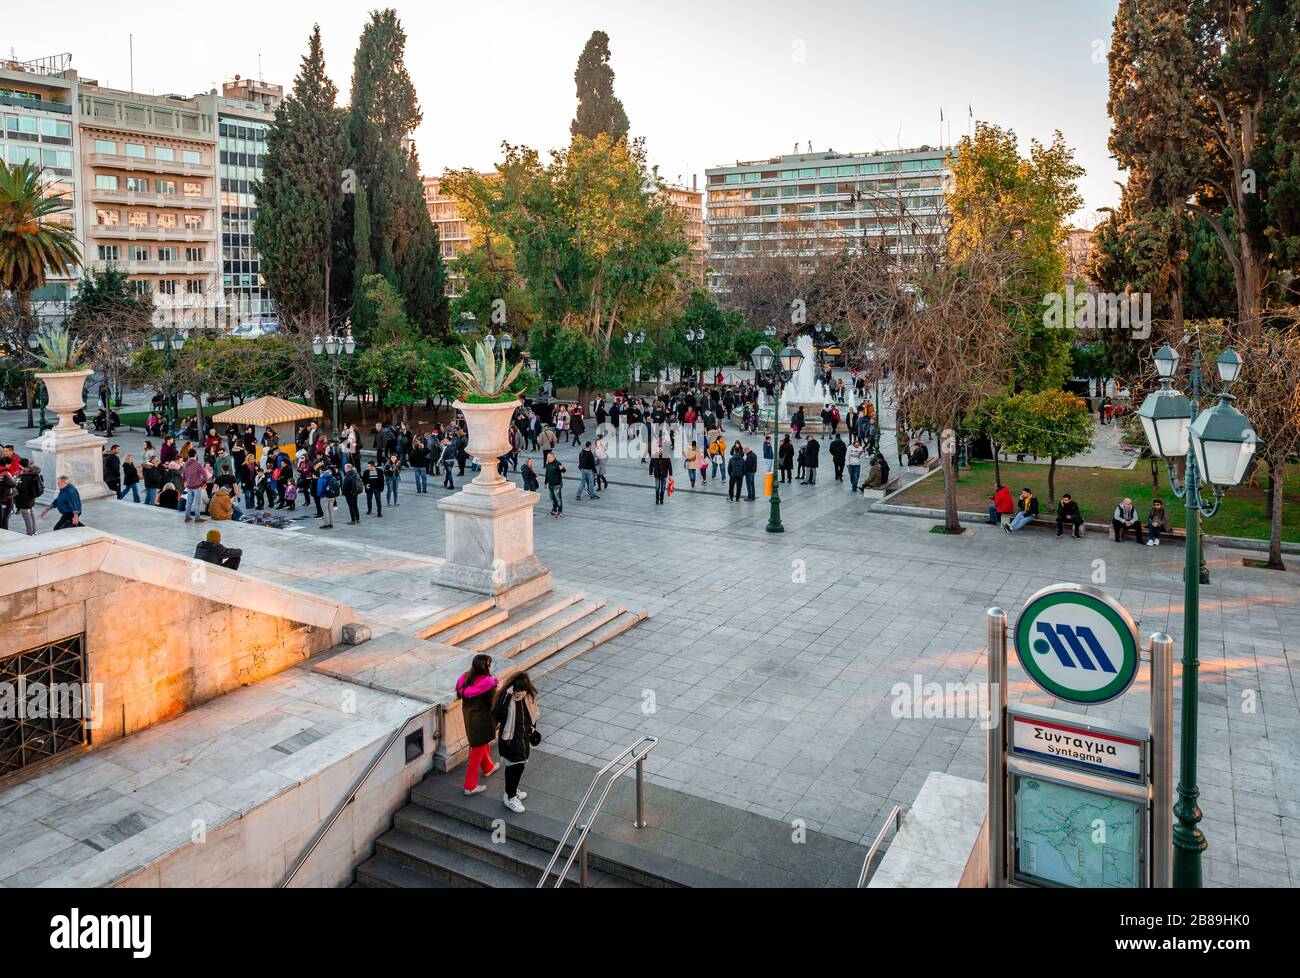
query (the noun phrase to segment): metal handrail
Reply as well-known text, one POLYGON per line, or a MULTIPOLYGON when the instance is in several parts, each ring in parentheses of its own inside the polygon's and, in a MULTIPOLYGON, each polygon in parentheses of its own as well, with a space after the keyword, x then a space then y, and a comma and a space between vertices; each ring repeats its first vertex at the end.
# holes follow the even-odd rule
POLYGON ((892 825, 896 832, 901 825, 901 807, 896 805, 890 813, 885 823, 875 838, 865 858, 857 887, 861 888, 865 885, 871 864, 892 825))
POLYGON ((644 760, 657 744, 659 738, 647 735, 641 737, 598 771, 577 807, 535 888, 543 888, 601 778, 624 759, 629 758, 606 782, 604 789, 593 807, 590 816, 583 825, 567 861, 557 875, 554 888, 561 888, 576 858, 580 857, 580 885, 585 888, 587 884, 587 839, 591 829, 609 792, 618 779, 635 764, 637 771, 637 813, 634 824, 638 829, 646 827, 644 815, 644 760))
MULTIPOLYGON (((427 711, 422 711, 406 718, 393 732, 379 753, 373 758, 348 796, 335 810, 327 822, 314 838, 310 846, 295 863, 293 867, 279 885, 279 888, 286 888, 305 864, 346 809, 353 801, 365 785, 371 775, 392 747, 402 736, 410 722, 427 711)), ((441 709, 439 705, 436 710, 437 729, 434 736, 441 736, 441 709)))

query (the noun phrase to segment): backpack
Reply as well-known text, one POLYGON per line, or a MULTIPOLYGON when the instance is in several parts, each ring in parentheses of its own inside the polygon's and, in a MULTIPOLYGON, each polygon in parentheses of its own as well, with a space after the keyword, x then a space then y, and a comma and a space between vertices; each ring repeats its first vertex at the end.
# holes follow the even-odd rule
POLYGON ((340 487, 339 482, 336 476, 332 474, 327 478, 324 495, 328 498, 335 498, 339 496, 340 492, 340 487))
POLYGON ((38 498, 45 493, 45 484, 43 480, 43 476, 38 472, 35 476, 35 485, 36 495, 38 498))

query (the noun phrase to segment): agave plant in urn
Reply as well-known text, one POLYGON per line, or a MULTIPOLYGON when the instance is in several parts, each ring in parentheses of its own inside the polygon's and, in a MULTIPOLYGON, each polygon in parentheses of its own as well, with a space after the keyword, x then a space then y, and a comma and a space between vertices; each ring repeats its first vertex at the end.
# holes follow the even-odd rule
POLYGON ((518 392, 511 389, 522 368, 522 363, 508 367, 503 350, 499 361, 481 341, 476 343, 473 353, 463 346, 461 350, 467 370, 448 368, 460 384, 460 395, 452 406, 464 415, 468 439, 467 452, 479 460, 481 471, 474 483, 484 486, 495 485, 506 481, 497 470, 497 460, 510 452, 509 429, 514 412, 521 404, 518 392))
POLYGON ((86 379, 93 373, 82 357, 83 344, 72 339, 64 326, 49 328, 37 335, 38 349, 35 357, 43 369, 34 374, 46 386, 48 407, 60 417, 58 428, 65 431, 81 430, 72 418, 85 406, 83 392, 86 379))

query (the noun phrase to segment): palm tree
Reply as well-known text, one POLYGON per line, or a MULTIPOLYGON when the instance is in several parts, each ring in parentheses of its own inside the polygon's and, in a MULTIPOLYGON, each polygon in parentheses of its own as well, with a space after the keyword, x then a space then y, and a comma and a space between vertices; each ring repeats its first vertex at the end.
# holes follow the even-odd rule
MULTIPOLYGON (((80 262, 80 253, 73 228, 53 219, 71 208, 71 202, 67 194, 50 194, 42 178, 43 168, 28 161, 16 166, 10 166, 0 159, 0 288, 9 293, 16 305, 18 342, 24 345, 31 331, 30 312, 30 296, 45 284, 48 274, 68 275, 80 262)), ((30 389, 24 385, 27 413, 27 427, 34 427, 30 389)))

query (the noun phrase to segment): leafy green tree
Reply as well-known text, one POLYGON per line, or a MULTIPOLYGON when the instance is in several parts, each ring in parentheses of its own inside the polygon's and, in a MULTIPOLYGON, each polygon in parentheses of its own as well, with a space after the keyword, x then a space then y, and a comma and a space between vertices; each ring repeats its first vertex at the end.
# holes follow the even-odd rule
POLYGON ((1087 452, 1092 447, 1093 429, 1091 415, 1086 404, 1081 398, 1061 390, 1050 389, 1038 392, 1017 394, 1003 401, 997 411, 995 424, 1002 437, 1003 447, 1010 452, 1031 454, 1050 459, 1048 474, 1048 506, 1055 504, 1055 474, 1058 460, 1087 452))
POLYGON ((615 141, 628 138, 629 121, 621 101, 615 96, 613 88, 614 73, 610 63, 609 37, 604 31, 593 31, 581 54, 574 74, 579 104, 570 128, 571 136, 592 139, 603 133, 615 141))
POLYGON ((362 281, 363 301, 366 311, 365 321, 374 324, 359 336, 364 346, 380 346, 407 343, 416 338, 406 313, 402 296, 387 278, 378 274, 371 274, 362 281))
POLYGON ((347 162, 347 134, 336 102, 338 90, 326 73, 319 26, 315 26, 292 90, 277 110, 275 124, 268 133, 262 179, 253 187, 259 209, 253 235, 261 260, 261 269, 282 318, 292 329, 295 322, 309 317, 320 322, 328 322, 334 255, 334 227, 340 214, 347 162))
POLYGON ((1058 131, 1049 145, 1033 139, 1028 157, 1021 157, 1015 132, 980 122, 973 135, 961 139, 952 159, 953 183, 947 200, 951 215, 949 246, 952 259, 960 262, 987 238, 1014 242, 1020 259, 1004 286, 1008 324, 1017 333, 1018 345, 1015 366, 1015 389, 1034 391, 1059 387, 1068 377, 1070 331, 1047 327, 1042 318, 1043 298, 1064 291, 1066 221, 1083 203, 1076 184, 1083 172, 1058 131))
MULTIPOLYGON (((487 234, 510 240, 516 274, 525 282, 542 331, 533 333, 557 352, 552 362, 558 366, 591 360, 602 368, 618 358, 611 342, 628 328, 666 314, 677 297, 681 258, 689 252, 680 212, 671 205, 646 164, 644 146, 639 140, 630 144, 601 133, 592 140, 579 135, 546 166, 533 149, 507 145, 496 175, 486 178, 472 171, 450 171, 444 176, 443 190, 465 205, 469 215, 487 234)), ((579 388, 585 403, 595 382, 593 373, 579 388)))
POLYGON ((450 374, 445 370, 449 360, 436 354, 436 347, 424 340, 385 343, 359 353, 352 376, 356 382, 374 391, 378 402, 389 409, 402 408, 402 420, 409 420, 409 406, 432 398, 452 396, 453 388, 448 381, 450 374))

